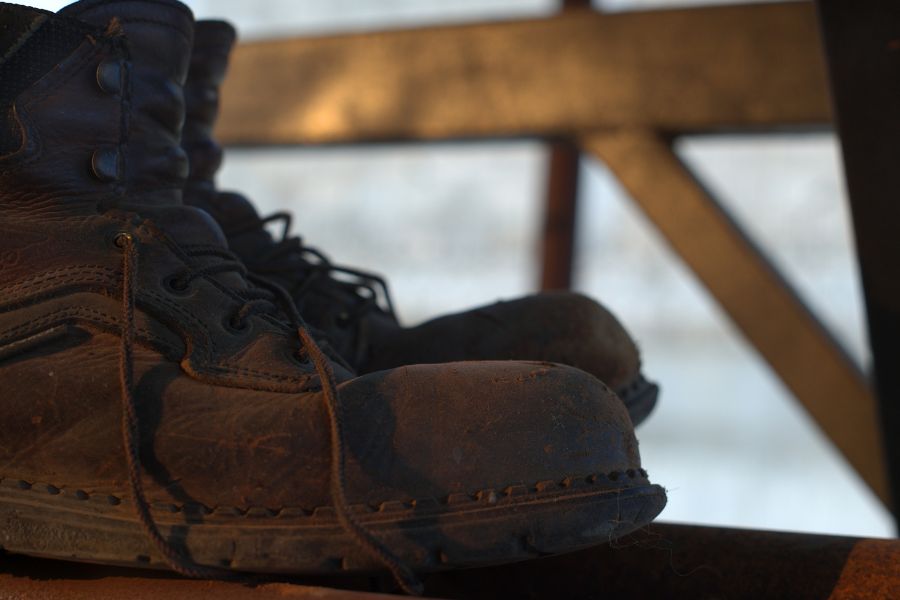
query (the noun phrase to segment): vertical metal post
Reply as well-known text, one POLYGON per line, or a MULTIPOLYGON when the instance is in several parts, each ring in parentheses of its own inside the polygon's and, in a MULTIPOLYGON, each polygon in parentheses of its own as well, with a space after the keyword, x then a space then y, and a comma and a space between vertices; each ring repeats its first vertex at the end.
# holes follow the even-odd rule
POLYGON ((900 518, 900 3, 895 0, 818 0, 819 15, 828 62, 837 125, 840 136, 868 318, 869 335, 874 361, 875 390, 878 395, 895 520, 900 518))
MULTIPOLYGON (((580 152, 575 144, 570 140, 549 141, 548 175, 545 199, 545 207, 542 237, 542 268, 540 285, 542 290, 571 288, 573 271, 574 250, 580 152)), ((561 5, 562 10, 591 8, 591 0, 562 0, 561 5)))
POLYGON ((579 170, 579 150, 571 141, 556 141, 549 144, 549 169, 546 194, 543 235, 541 289, 567 289, 571 287, 573 267, 577 189, 579 170))

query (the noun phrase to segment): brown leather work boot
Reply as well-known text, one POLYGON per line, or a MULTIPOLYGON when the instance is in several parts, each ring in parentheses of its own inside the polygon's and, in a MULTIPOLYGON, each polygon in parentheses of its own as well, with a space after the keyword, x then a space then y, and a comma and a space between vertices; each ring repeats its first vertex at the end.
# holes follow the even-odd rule
POLYGON ((0 389, 0 547, 11 552, 133 566, 167 566, 190 576, 222 576, 233 572, 320 573, 390 568, 406 590, 417 591, 412 571, 509 561, 601 543, 648 523, 665 505, 665 491, 646 480, 629 417, 612 392, 592 376, 569 367, 539 363, 468 363, 411 366, 357 377, 326 358, 304 328, 289 297, 279 287, 258 288, 226 246, 220 230, 204 211, 182 205, 181 191, 188 167, 179 143, 184 112, 182 90, 192 46, 193 17, 187 8, 172 0, 85 0, 53 13, 0 3, 0 389))
POLYGON ((308 323, 324 332, 342 356, 360 373, 412 364, 470 360, 540 360, 570 365, 591 373, 612 387, 625 403, 635 425, 645 419, 655 405, 659 388, 641 375, 639 353, 635 343, 617 319, 603 306, 579 293, 545 292, 441 317, 413 327, 402 327, 396 318, 385 283, 380 277, 331 264, 321 253, 302 244, 300 238, 288 236, 290 217, 283 212, 261 219, 250 202, 239 194, 217 192, 213 180, 223 153, 211 135, 218 109, 218 95, 236 33, 228 23, 202 20, 197 25, 194 50, 186 90, 188 114, 182 142, 191 159, 191 173, 184 200, 211 213, 225 231, 229 246, 253 272, 271 279, 288 289, 308 323), (276 242, 264 227, 274 221, 284 221, 283 237, 276 242))

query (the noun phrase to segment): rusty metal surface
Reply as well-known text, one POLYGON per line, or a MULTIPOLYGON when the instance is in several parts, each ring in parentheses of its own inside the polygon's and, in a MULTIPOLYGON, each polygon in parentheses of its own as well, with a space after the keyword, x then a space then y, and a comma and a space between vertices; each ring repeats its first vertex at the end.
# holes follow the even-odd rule
POLYGON ((426 579, 427 594, 438 597, 475 600, 493 598, 567 598, 572 600, 609 598, 730 599, 734 598, 851 599, 859 598, 893 600, 900 598, 900 541, 663 524, 655 524, 610 546, 598 547, 570 554, 500 567, 434 575, 426 579))
POLYGON ((564 137, 576 131, 637 124, 675 132, 729 128, 755 128, 829 123, 830 117, 825 78, 813 6, 808 3, 701 8, 603 15, 586 8, 565 10, 558 16, 537 20, 248 43, 238 46, 222 95, 222 116, 217 134, 225 144, 297 144, 519 136, 564 137))
POLYGON ((606 163, 629 193, 715 298, 747 338, 767 361, 845 457, 882 501, 887 503, 889 495, 876 403, 866 379, 759 250, 755 247, 679 161, 666 141, 652 132, 626 130, 615 133, 587 136, 582 139, 583 149, 606 163))
POLYGON ((874 372, 891 479, 894 517, 900 522, 900 365, 900 216, 900 170, 897 165, 900 154, 900 4, 894 0, 861 0, 853 3, 819 0, 824 41, 829 59, 832 85, 861 273, 867 311, 869 336, 874 362, 874 372))
POLYGON ((578 185, 580 154, 578 147, 570 141, 562 140, 548 143, 548 170, 542 241, 542 259, 541 290, 569 289, 572 283, 578 185))
POLYGON ((69 579, 16 577, 0 574, 0 600, 233 600, 378 600, 397 596, 281 583, 256 586, 252 587, 237 583, 189 580, 110 576, 97 579, 69 579))
POLYGON ((187 579, 169 571, 71 562, 4 553, 0 550, 0 600, 142 600, 146 599, 187 600, 271 600, 279 599, 318 600, 377 600, 389 597, 385 592, 395 592, 398 588, 388 573, 378 577, 367 576, 294 579, 282 577, 272 581, 261 581, 256 584, 233 582, 187 579))
MULTIPOLYGON (((611 544, 562 555, 507 565, 432 574, 425 577, 426 596, 433 598, 464 599, 526 598, 541 599, 659 598, 688 599, 773 598, 900 599, 900 541, 667 524, 655 524, 611 544)), ((17 556, 1 556, 0 561, 0 600, 166 599, 171 600, 272 600, 276 599, 371 600, 389 597, 380 592, 392 589, 390 578, 356 577, 251 586, 235 583, 188 580, 165 573, 61 562, 17 556)))

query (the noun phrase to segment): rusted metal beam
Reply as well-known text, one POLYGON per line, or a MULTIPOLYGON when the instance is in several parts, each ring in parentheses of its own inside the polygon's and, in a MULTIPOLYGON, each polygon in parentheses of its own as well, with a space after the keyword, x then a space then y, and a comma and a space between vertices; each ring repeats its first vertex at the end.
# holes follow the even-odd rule
POLYGON ((664 524, 655 524, 611 545, 593 548, 570 554, 492 568, 436 574, 426 578, 426 593, 436 597, 472 600, 500 598, 566 598, 570 600, 605 598, 730 599, 734 598, 851 599, 873 599, 894 600, 900 597, 900 541, 664 524))
POLYGON ((823 66, 813 6, 805 3, 716 7, 603 15, 587 8, 572 9, 547 19, 248 43, 237 47, 222 96, 222 113, 217 134, 225 144, 305 144, 520 136, 565 137, 579 131, 635 124, 672 132, 820 125, 831 122, 823 66))
POLYGON ((261 585, 252 587, 238 583, 161 578, 110 575, 93 579, 67 578, 54 578, 51 571, 32 577, 25 577, 0 574, 0 600, 157 600, 161 598, 174 600, 388 600, 397 596, 338 589, 279 583, 261 585))
POLYGON ((758 249, 747 238, 674 155, 669 144, 654 132, 626 130, 613 133, 602 133, 582 138, 582 148, 604 162, 618 178, 633 199, 644 211, 759 352, 880 499, 889 506, 889 493, 876 404, 866 379, 758 249))
POLYGON ((897 165, 900 154, 900 88, 897 84, 900 67, 900 3, 893 0, 862 0, 852 3, 820 0, 819 5, 825 44, 829 61, 837 118, 868 317, 868 328, 892 489, 894 517, 900 522, 900 367, 900 203, 900 170, 897 165))
MULTIPOLYGON (((570 140, 548 141, 547 184, 545 193, 544 218, 542 237, 541 276, 540 286, 542 290, 570 289, 572 284, 575 239, 576 231, 575 222, 577 206, 580 151, 570 140)), ((561 9, 566 10, 591 9, 591 0, 563 0, 561 9)))
MULTIPOLYGON (((572 600, 604 598, 695 598, 890 599, 900 598, 900 541, 655 523, 611 544, 557 556, 492 567, 443 572, 423 576, 427 597, 466 600, 505 598, 566 598, 572 600)), ((376 600, 389 598, 376 592, 394 591, 390 577, 353 576, 249 586, 236 583, 188 580, 173 574, 6 555, 0 561, 0 600, 98 600, 126 598, 137 600, 163 598, 174 600, 272 600, 285 598, 329 600, 376 600)))
POLYGON ((567 289, 571 288, 573 267, 580 154, 578 147, 569 140, 548 143, 548 172, 542 240, 542 261, 541 290, 567 289))

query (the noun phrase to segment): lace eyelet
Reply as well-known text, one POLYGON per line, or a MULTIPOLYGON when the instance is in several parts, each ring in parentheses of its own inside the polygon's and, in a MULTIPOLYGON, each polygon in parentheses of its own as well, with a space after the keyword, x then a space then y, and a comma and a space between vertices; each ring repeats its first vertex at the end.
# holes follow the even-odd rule
POLYGON ((170 275, 163 280, 163 284, 167 291, 176 295, 186 295, 191 293, 192 289, 190 285, 177 275, 170 275))
POLYGON ((309 365, 310 361, 308 354, 305 350, 301 349, 290 353, 289 355, 292 361, 298 365, 305 367, 309 365))
POLYGON ((96 71, 96 81, 99 88, 110 95, 116 95, 122 92, 123 84, 124 66, 122 61, 115 58, 102 61, 98 65, 96 71))
POLYGON ((341 328, 345 328, 349 326, 350 322, 350 315, 345 311, 341 311, 335 318, 335 324, 341 328))
POLYGON ((133 240, 132 234, 125 232, 119 232, 114 235, 112 239, 112 243, 117 249, 122 250, 127 246, 129 242, 133 240))
POLYGON ((248 320, 236 318, 236 315, 231 315, 222 320, 223 325, 226 330, 232 333, 240 334, 246 332, 250 326, 248 320))

